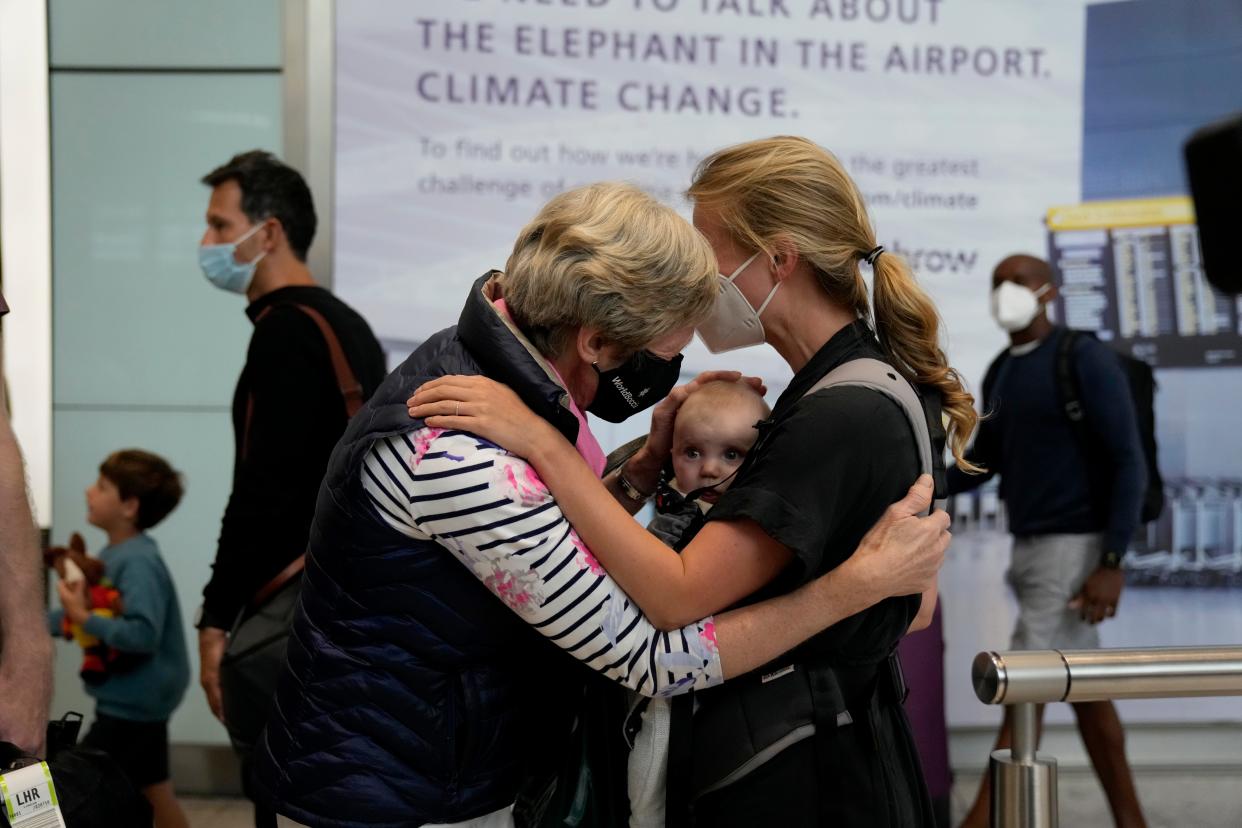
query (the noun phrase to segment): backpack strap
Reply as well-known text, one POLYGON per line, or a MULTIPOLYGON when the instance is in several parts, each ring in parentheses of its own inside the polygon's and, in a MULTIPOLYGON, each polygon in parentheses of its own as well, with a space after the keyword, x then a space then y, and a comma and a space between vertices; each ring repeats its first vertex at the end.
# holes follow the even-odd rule
MULTIPOLYGON (((891 398, 905 413, 918 447, 921 472, 937 477, 937 468, 941 469, 939 479, 943 479, 943 458, 938 458, 933 448, 933 439, 927 414, 922 400, 912 385, 891 366, 879 360, 867 358, 846 362, 828 373, 808 389, 804 397, 827 388, 850 386, 869 388, 891 398)), ((941 507, 941 503, 933 503, 932 509, 941 507)))
MULTIPOLYGON (((1086 421, 1086 411, 1082 402, 1082 388, 1074 352, 1077 344, 1083 337, 1095 338, 1093 333, 1066 329, 1057 344, 1055 374, 1058 395, 1062 408, 1074 435, 1074 440, 1085 462, 1089 497, 1093 507, 1098 510, 1108 510, 1107 496, 1110 489, 1110 480, 1107 473, 1109 464, 1098 462, 1099 443, 1086 421)), ((1124 378, 1127 386, 1127 400, 1138 410, 1133 398, 1132 386, 1128 375, 1124 378)), ((1128 370, 1123 364, 1123 372, 1128 370)))
POLYGON ((1085 445, 1090 442, 1086 433, 1085 414, 1081 401, 1081 391, 1073 354, 1079 335, 1077 331, 1066 329, 1057 344, 1056 361, 1056 379, 1058 391, 1063 410, 1073 427, 1079 440, 1085 445))
POLYGON ((1066 328, 1057 344, 1055 372, 1055 378, 1059 400, 1074 436, 1074 440, 1085 461, 1087 471, 1089 496, 1093 504, 1099 506, 1098 498, 1108 488, 1101 476, 1101 466, 1093 461, 1095 442, 1085 418, 1086 413, 1082 403, 1081 385, 1078 374, 1074 350, 1083 333, 1066 328))

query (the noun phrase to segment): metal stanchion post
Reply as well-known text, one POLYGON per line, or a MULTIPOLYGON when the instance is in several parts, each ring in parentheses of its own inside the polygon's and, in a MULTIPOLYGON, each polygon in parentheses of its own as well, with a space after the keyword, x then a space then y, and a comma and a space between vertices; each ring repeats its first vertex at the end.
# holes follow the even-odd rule
POLYGON ((991 828, 1058 828, 1056 759, 1037 755, 1038 731, 1035 703, 1020 703, 1012 706, 1013 720, 1011 749, 992 752, 990 763, 991 805, 991 828))
POLYGON ((992 828, 1057 828, 1056 759, 1038 754, 1036 704, 1143 698, 1162 698, 1242 695, 1242 646, 1221 647, 1094 650, 982 652, 977 655, 972 666, 972 678, 977 698, 985 704, 1010 706, 1013 711, 1012 750, 992 752, 989 768, 992 828))

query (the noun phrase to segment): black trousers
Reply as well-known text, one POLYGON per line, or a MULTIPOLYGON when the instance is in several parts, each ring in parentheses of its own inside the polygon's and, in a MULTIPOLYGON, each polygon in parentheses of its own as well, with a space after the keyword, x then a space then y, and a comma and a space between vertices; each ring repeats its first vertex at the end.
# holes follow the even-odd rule
POLYGON ((694 825, 721 828, 779 825, 783 828, 936 828, 934 814, 908 722, 901 704, 875 696, 861 711, 852 711, 854 723, 835 728, 825 728, 792 746, 735 783, 700 798, 693 806, 694 825))
POLYGON ((254 796, 252 779, 253 767, 253 750, 238 754, 241 761, 241 771, 243 792, 246 797, 252 801, 254 808, 254 822, 255 828, 276 828, 276 811, 256 801, 254 796))

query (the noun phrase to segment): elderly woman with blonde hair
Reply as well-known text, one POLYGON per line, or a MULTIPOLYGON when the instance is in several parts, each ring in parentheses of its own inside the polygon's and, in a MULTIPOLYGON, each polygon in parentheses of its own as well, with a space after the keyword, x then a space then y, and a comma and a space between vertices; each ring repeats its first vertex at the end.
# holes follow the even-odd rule
MULTIPOLYGON (((472 286, 458 324, 432 336, 391 375, 353 421, 333 454, 321 491, 307 558, 305 584, 272 719, 258 751, 257 788, 289 824, 336 826, 493 825, 529 824, 539 807, 514 804, 521 788, 562 762, 588 668, 644 695, 671 695, 712 686, 755 667, 857 611, 893 595, 918 593, 933 579, 947 543, 947 520, 913 518, 926 504, 928 487, 916 488, 859 544, 850 564, 777 600, 714 616, 728 601, 684 622, 651 617, 615 583, 561 511, 557 501, 528 462, 473 433, 409 419, 405 401, 419 385, 445 374, 484 376, 500 384, 564 442, 598 481, 605 456, 590 432, 584 411, 617 422, 663 399, 678 380, 682 349, 714 306, 717 266, 707 241, 673 211, 627 184, 595 184, 554 197, 519 235, 504 272, 488 272, 472 286)), ((602 483, 615 499, 635 506, 615 473, 602 483)), ((715 372, 695 382, 739 377, 715 372)))

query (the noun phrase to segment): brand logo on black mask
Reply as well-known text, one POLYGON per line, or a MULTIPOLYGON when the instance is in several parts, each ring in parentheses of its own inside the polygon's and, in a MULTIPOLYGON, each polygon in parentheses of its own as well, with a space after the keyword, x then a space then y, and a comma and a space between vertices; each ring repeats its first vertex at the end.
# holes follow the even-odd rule
POLYGON ((666 360, 653 355, 646 351, 639 351, 617 368, 601 371, 596 364, 591 365, 600 378, 595 398, 586 410, 609 422, 618 423, 655 403, 667 395, 679 378, 682 354, 666 360), (636 395, 630 391, 630 386, 643 389, 636 395))

